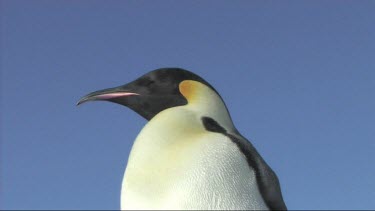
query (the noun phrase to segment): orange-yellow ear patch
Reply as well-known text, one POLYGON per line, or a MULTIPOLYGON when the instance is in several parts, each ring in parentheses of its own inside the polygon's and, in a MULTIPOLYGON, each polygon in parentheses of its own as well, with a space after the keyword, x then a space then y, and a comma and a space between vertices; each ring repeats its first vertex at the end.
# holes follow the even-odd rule
POLYGON ((191 102, 196 94, 200 83, 195 81, 189 80, 183 80, 179 85, 179 89, 181 93, 188 101, 189 102, 191 102))

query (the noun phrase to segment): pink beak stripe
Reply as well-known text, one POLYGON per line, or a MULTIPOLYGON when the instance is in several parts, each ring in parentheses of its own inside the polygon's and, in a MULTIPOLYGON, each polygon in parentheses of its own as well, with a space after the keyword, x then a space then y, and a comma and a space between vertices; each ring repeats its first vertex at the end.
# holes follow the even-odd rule
POLYGON ((101 94, 94 97, 98 98, 96 99, 100 99, 104 100, 114 98, 127 96, 138 95, 140 94, 128 92, 118 92, 116 93, 101 94))

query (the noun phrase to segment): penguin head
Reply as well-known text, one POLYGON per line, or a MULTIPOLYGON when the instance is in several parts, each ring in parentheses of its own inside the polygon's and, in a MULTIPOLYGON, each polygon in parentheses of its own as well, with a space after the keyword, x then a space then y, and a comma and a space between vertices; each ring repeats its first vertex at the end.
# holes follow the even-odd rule
POLYGON ((207 82, 196 74, 186 70, 178 68, 160 68, 152 71, 127 84, 112 88, 105 89, 93 92, 81 98, 77 104, 78 105, 90 101, 107 101, 119 104, 130 108, 146 119, 149 120, 162 111, 169 108, 186 105, 190 101, 192 101, 200 87, 204 87, 204 89, 208 89, 215 93, 219 96, 214 88, 207 82))

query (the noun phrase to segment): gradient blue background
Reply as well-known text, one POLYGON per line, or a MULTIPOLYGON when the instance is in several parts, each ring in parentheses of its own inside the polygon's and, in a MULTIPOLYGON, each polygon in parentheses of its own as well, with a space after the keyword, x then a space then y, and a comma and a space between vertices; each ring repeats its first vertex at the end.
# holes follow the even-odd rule
POLYGON ((375 1, 46 1, 27 1, 1 1, 1 177, 0 209, 119 209, 121 182, 132 142, 146 121, 129 109, 114 104, 99 102, 76 107, 78 99, 89 92, 126 83, 151 70, 161 67, 176 66, 192 70, 206 79, 220 92, 228 106, 236 126, 254 145, 279 176, 285 201, 289 209, 375 209, 375 125, 375 40, 375 1))

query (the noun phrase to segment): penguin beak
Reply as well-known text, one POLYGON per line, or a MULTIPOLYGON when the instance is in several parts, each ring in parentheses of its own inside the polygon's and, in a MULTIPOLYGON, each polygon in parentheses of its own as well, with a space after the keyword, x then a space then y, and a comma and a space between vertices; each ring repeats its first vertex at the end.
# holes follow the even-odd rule
POLYGON ((93 92, 81 98, 76 105, 78 106, 79 105, 89 101, 109 101, 119 98, 130 96, 139 95, 138 93, 131 92, 128 90, 124 90, 124 87, 117 87, 113 88, 105 89, 93 92))

